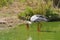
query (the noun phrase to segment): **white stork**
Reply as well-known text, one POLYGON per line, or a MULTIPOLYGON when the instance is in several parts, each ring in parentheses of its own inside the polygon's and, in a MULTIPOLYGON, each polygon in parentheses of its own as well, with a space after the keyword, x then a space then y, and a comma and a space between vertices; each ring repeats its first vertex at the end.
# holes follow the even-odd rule
POLYGON ((47 21, 46 17, 45 17, 42 15, 33 15, 30 19, 30 21, 27 21, 27 28, 29 28, 29 24, 31 24, 33 22, 38 22, 38 31, 40 31, 39 27, 40 29, 39 24, 39 22, 43 21, 47 21))

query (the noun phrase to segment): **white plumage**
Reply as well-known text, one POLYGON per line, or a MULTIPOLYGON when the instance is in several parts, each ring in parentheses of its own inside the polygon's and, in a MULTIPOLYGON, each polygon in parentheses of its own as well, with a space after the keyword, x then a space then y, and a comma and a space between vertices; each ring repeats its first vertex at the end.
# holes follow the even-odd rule
POLYGON ((36 17, 36 15, 33 15, 30 20, 33 22, 34 21, 40 17, 36 17))
POLYGON ((33 15, 30 19, 30 21, 35 22, 43 21, 47 21, 47 20, 44 16, 40 15, 33 15))
POLYGON ((47 21, 47 20, 44 16, 40 15, 33 15, 30 19, 30 21, 26 21, 27 24, 32 24, 32 22, 38 22, 43 21, 47 21))

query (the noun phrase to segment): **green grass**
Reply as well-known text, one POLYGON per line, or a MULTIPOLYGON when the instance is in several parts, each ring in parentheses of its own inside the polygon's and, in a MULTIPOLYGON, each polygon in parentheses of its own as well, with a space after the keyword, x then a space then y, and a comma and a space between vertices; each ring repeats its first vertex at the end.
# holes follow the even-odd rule
POLYGON ((60 40, 60 24, 59 26, 60 22, 44 22, 42 27, 41 30, 44 31, 57 31, 55 32, 39 32, 38 34, 37 30, 37 26, 36 28, 37 24, 35 23, 34 22, 31 26, 30 24, 30 29, 28 30, 26 29, 26 25, 24 24, 18 26, 14 28, 7 30, 9 31, 4 31, 4 30, 0 32, 0 40, 27 40, 28 37, 31 36, 33 40, 60 40))
POLYGON ((10 1, 6 0, 0 0, 0 7, 7 6, 10 4, 12 4, 14 0, 8 0, 10 1))

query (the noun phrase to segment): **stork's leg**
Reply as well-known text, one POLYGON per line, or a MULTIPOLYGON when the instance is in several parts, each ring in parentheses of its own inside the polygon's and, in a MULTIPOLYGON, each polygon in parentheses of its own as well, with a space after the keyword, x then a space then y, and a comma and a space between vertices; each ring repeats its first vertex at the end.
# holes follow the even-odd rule
POLYGON ((41 32, 42 23, 40 21, 39 25, 40 29, 41 32))
POLYGON ((28 23, 26 24, 27 30, 27 35, 28 39, 26 40, 29 40, 30 35, 29 32, 30 34, 29 29, 29 24, 28 23))
POLYGON ((40 29, 42 27, 42 23, 40 21, 40 29))
POLYGON ((27 28, 28 31, 29 29, 29 24, 26 24, 27 28))
POLYGON ((37 26, 38 25, 37 29, 39 33, 40 31, 40 27, 38 22, 37 26))
POLYGON ((42 23, 40 22, 39 21, 37 25, 38 25, 37 31, 38 30, 39 33, 41 31, 42 23))

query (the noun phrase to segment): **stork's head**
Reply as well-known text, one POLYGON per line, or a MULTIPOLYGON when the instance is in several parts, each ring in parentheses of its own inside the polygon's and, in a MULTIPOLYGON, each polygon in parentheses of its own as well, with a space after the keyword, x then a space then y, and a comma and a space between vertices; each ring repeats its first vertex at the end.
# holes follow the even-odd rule
POLYGON ((25 22, 28 24, 32 24, 32 22, 28 21, 25 22))

